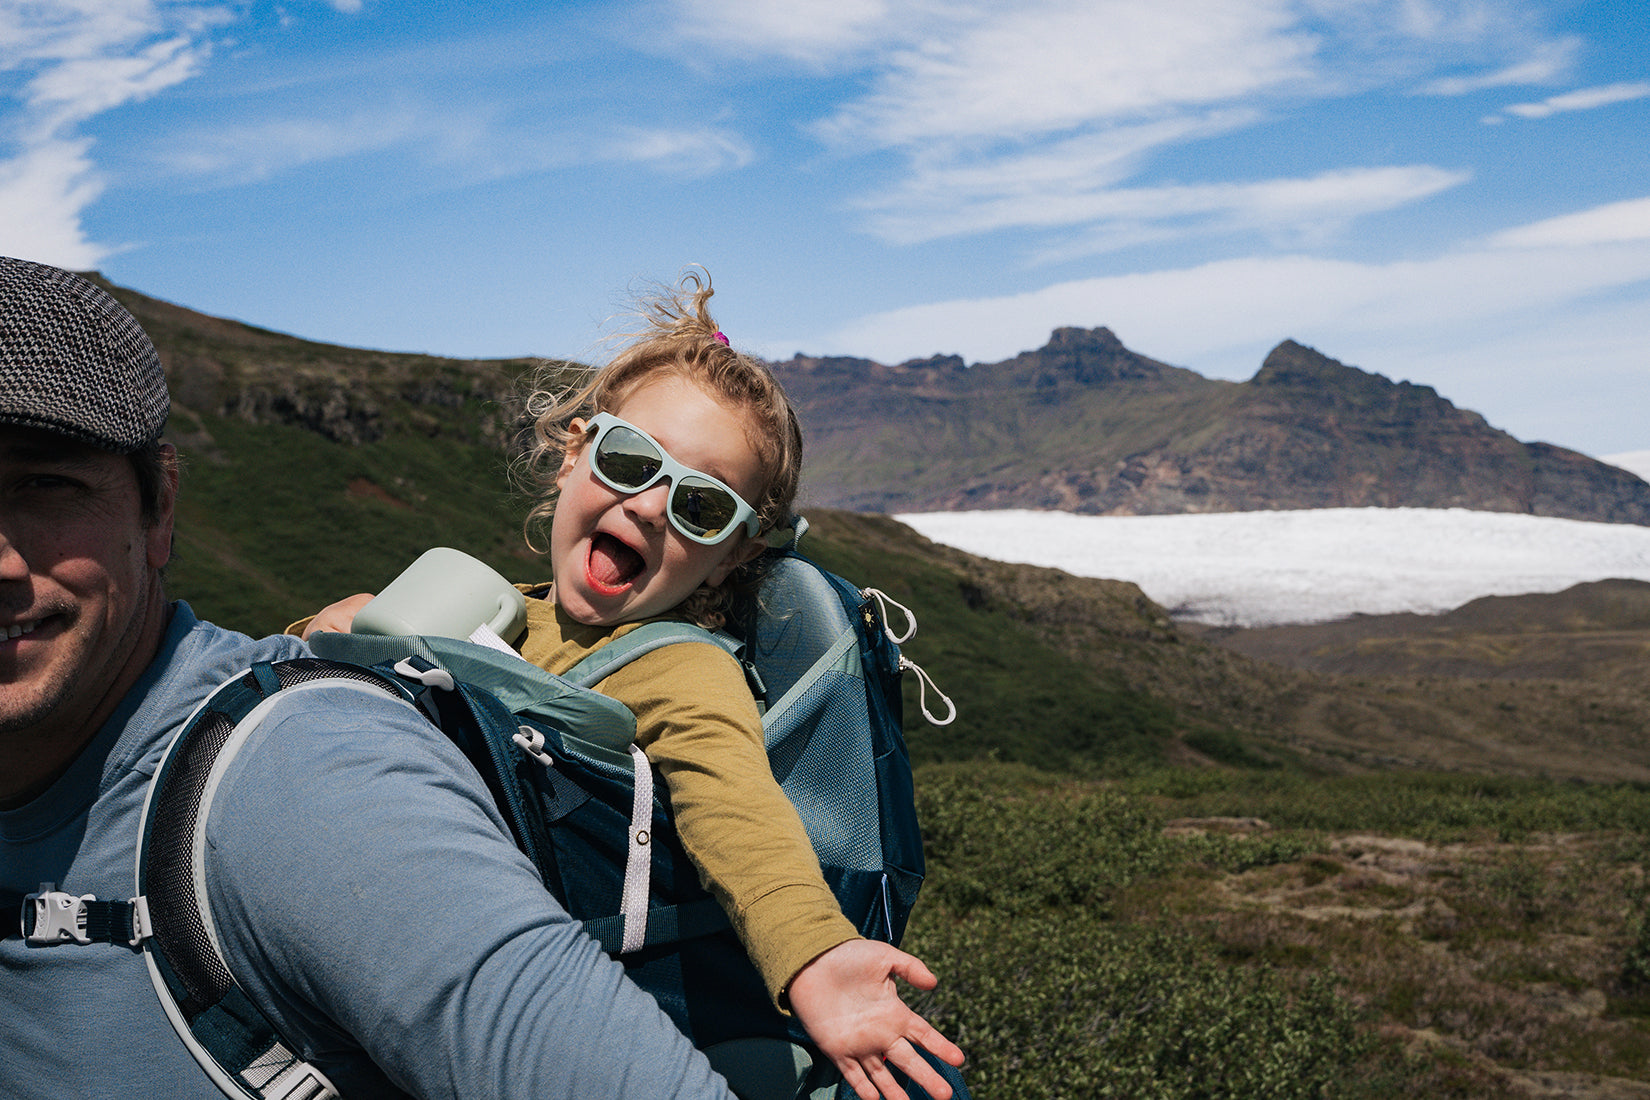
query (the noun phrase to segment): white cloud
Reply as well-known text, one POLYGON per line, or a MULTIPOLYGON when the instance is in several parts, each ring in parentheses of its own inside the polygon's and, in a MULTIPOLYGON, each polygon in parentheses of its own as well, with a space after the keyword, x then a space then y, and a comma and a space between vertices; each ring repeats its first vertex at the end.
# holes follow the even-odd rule
POLYGON ((74 270, 95 269, 111 250, 88 240, 80 221, 80 214, 103 189, 87 155, 90 140, 42 141, 15 157, 0 162, 0 254, 22 257, 74 270))
POLYGON ((901 243, 910 243, 1013 226, 1052 226, 1087 220, 1096 201, 1105 202, 1111 187, 1134 173, 1145 155, 1162 146, 1197 136, 1207 136, 1239 128, 1253 120, 1249 112, 1182 116, 1142 124, 1111 127, 1033 149, 967 157, 938 154, 918 159, 909 177, 884 194, 860 200, 859 206, 873 213, 873 226, 881 237, 901 243))
POLYGON ((1492 236, 1488 243, 1496 247, 1520 248, 1579 247, 1603 244, 1650 240, 1650 197, 1619 202, 1507 230, 1492 236))
POLYGON ((1442 68, 1477 64, 1480 74, 1436 82, 1430 90, 1450 93, 1552 77, 1572 63, 1578 42, 1541 36, 1523 6, 1490 0, 1198 0, 1044 0, 997 6, 931 0, 910 21, 886 20, 886 41, 865 67, 868 90, 813 124, 811 132, 843 155, 893 150, 905 159, 895 178, 855 202, 872 234, 901 245, 1024 227, 1068 229, 1058 241, 1033 251, 1035 261, 1060 261, 1146 242, 1252 228, 1272 233, 1288 248, 1317 243, 1339 232, 1348 218, 1414 201, 1460 183, 1465 176, 1440 168, 1323 165, 1298 177, 1241 184, 1177 180, 1162 185, 1122 186, 1158 166, 1172 149, 1276 119, 1315 100, 1408 85, 1442 68))
MULTIPOLYGON (((1054 327, 1106 325, 1141 352, 1202 370, 1253 371, 1265 349, 1285 337, 1326 341, 1328 353, 1354 344, 1391 343, 1397 333, 1412 346, 1497 326, 1532 325, 1598 293, 1631 288, 1650 279, 1650 239, 1584 247, 1467 247, 1431 259, 1372 264, 1297 255, 1269 256, 1220 261, 1184 268, 1075 280, 1016 295, 940 302, 867 315, 841 328, 829 339, 830 348, 892 362, 942 351, 960 353, 971 361, 995 361, 1041 345, 1054 327)), ((1650 335, 1635 328, 1630 334, 1640 347, 1650 335)))
POLYGON ((0 163, 0 236, 12 252, 72 267, 92 267, 112 249, 87 240, 80 214, 104 188, 89 156, 91 141, 78 133, 78 125, 103 112, 147 97, 193 77, 211 50, 205 34, 230 18, 225 9, 191 3, 167 3, 154 0, 59 0, 55 3, 0 6, 0 70, 25 74, 9 122, 18 151, 0 163))
MULTIPOLYGON (((1650 97, 1650 82, 1632 82, 1582 89, 1554 96, 1539 102, 1510 105, 1504 109, 1505 114, 1526 119, 1542 119, 1561 113, 1595 109, 1620 103, 1650 97)), ((1490 118, 1497 119, 1505 116, 1497 115, 1490 118)))
POLYGON ((1459 96, 1494 88, 1540 84, 1555 80, 1569 70, 1580 47, 1581 42, 1573 37, 1540 44, 1535 49, 1534 56, 1494 70, 1471 75, 1439 78, 1425 85, 1422 90, 1426 95, 1459 96))
POLYGON ((470 115, 458 107, 391 103, 362 105, 343 114, 329 112, 323 117, 281 117, 261 122, 184 132, 163 157, 165 167, 178 175, 202 178, 214 186, 242 184, 266 179, 288 170, 364 154, 397 150, 443 167, 442 185, 461 186, 478 181, 508 178, 582 162, 635 163, 670 174, 695 178, 741 167, 754 160, 754 151, 737 134, 712 128, 680 130, 625 127, 594 137, 562 132, 547 136, 514 132, 506 139, 486 110, 470 115))
MULTIPOLYGON (((1068 234, 1040 254, 1043 260, 1063 260, 1124 245, 1200 233, 1260 230, 1297 239, 1333 233, 1350 219, 1417 201, 1466 182, 1469 174, 1425 165, 1332 170, 1309 177, 1226 183, 1130 188, 1105 186, 1128 169, 1137 151, 1127 146, 1105 151, 1100 155, 1074 147, 999 161, 963 173, 923 172, 895 193, 879 201, 873 224, 879 235, 901 244, 1008 228, 1096 226, 1076 239, 1068 234)), ((1146 128, 1154 138, 1172 128, 1161 126, 1146 128)))
POLYGON ((1285 0, 1232 4, 1217 0, 1162 0, 1148 5, 1125 0, 1048 0, 975 14, 976 9, 956 7, 948 31, 888 49, 871 95, 845 106, 815 128, 826 140, 845 148, 919 148, 935 142, 1016 140, 1069 130, 1102 120, 1149 119, 1166 110, 1212 105, 1259 93, 1308 77, 1315 37, 1294 26, 1285 0))
POLYGON ((102 55, 67 58, 40 73, 30 82, 27 94, 28 104, 37 116, 34 127, 43 132, 52 133, 124 104, 137 101, 186 80, 197 72, 208 51, 204 46, 182 36, 152 43, 127 56, 102 55))
POLYGON ((24 70, 44 62, 91 55, 136 41, 156 31, 159 15, 153 0, 58 0, 54 3, 8 4, 0 8, 0 68, 24 70))
POLYGON ((264 179, 290 168, 395 146, 416 138, 438 144, 424 120, 408 110, 356 110, 322 119, 295 117, 184 134, 163 157, 163 163, 178 174, 215 178, 218 183, 244 183, 264 179))
POLYGON ((704 176, 747 165, 754 159, 755 153, 741 137, 730 132, 710 129, 692 130, 675 130, 631 128, 622 132, 595 153, 597 159, 643 163, 662 171, 693 177, 704 176))
POLYGON ((880 41, 891 15, 887 0, 679 0, 680 33, 702 46, 738 53, 774 54, 816 66, 880 41))

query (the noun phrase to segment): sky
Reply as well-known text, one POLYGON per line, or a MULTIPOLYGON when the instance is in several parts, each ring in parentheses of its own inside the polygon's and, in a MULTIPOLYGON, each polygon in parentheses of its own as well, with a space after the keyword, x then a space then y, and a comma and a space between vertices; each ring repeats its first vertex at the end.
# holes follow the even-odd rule
POLYGON ((1429 386, 1515 435, 1601 456, 1650 448, 1650 6, 1639 0, 542 0, 479 4, 403 0, 0 0, 0 252, 104 274, 118 284, 195 309, 330 343, 467 357, 595 357, 633 295, 702 264, 719 290, 712 308, 737 347, 768 357, 855 355, 890 363, 944 353, 987 364, 1042 345, 1056 326, 1108 327, 1134 351, 1217 378, 1248 379, 1276 343, 1293 338, 1351 366, 1429 386))
POLYGON ((1130 580, 1177 618, 1216 625, 1247 627, 1336 620, 1356 614, 1439 613, 1484 596, 1558 592, 1582 582, 1621 578, 1650 582, 1650 527, 1454 509, 1344 508, 1290 511, 1117 517, 1019 511, 915 514, 896 517, 929 538, 980 556, 1057 568, 1076 575, 1130 580))

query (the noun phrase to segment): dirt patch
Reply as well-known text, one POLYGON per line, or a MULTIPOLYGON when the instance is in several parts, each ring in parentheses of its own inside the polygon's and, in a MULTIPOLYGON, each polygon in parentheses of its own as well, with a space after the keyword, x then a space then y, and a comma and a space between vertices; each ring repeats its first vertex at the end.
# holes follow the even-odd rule
POLYGON ((1381 1033, 1416 1057, 1418 1051, 1448 1052, 1443 1062, 1469 1068, 1479 1086, 1448 1095, 1616 1100, 1650 1100, 1650 1020, 1619 1011, 1625 961, 1637 938, 1644 894, 1642 841, 1620 833, 1544 834, 1515 842, 1477 841, 1444 844, 1375 835, 1347 834, 1329 837, 1323 850, 1295 861, 1218 876, 1195 885, 1208 909, 1207 930, 1232 959, 1336 974, 1347 994, 1378 1019, 1381 1033))
POLYGON ((376 499, 402 510, 411 510, 413 505, 395 496, 378 484, 365 477, 356 477, 349 482, 345 492, 349 497, 356 498, 376 499))

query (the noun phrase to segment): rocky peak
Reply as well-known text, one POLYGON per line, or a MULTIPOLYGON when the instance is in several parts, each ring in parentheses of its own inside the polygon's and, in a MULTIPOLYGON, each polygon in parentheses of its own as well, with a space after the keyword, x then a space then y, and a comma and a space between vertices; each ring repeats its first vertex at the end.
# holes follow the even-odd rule
POLYGON ((1462 419, 1482 425, 1481 416, 1457 408, 1433 388, 1404 381, 1394 382, 1385 376, 1341 363, 1292 340, 1286 340, 1271 351, 1247 387, 1258 397, 1286 402, 1301 415, 1315 407, 1322 409, 1358 408, 1368 415, 1403 418, 1462 419))
POLYGON ((1348 386, 1365 387, 1370 383, 1391 384, 1388 379, 1339 362, 1293 340, 1285 340, 1274 348, 1266 357, 1260 369, 1249 383, 1257 387, 1343 388, 1348 386))
POLYGON ((961 356, 953 354, 938 354, 930 357, 908 360, 900 363, 897 369, 912 372, 921 372, 930 371, 939 374, 959 374, 967 369, 966 364, 961 356))
POLYGON ((1159 378, 1163 365, 1130 352, 1108 327, 1089 329, 1063 327, 1055 330, 1047 344, 1035 351, 1021 353, 1003 366, 1032 374, 1039 389, 1071 382, 1086 385, 1106 384, 1124 380, 1145 380, 1159 378))

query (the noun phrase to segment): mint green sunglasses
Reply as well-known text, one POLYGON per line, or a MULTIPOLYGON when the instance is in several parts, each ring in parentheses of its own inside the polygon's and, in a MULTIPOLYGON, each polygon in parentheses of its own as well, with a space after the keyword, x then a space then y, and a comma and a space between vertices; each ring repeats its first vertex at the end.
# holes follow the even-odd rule
POLYGON ((741 527, 753 538, 761 526, 756 510, 721 480, 677 462, 657 441, 636 426, 604 411, 591 417, 584 430, 592 433, 590 465, 599 480, 616 491, 629 495, 642 492, 665 478, 672 484, 667 511, 671 525, 688 539, 706 545, 718 545, 741 527))

